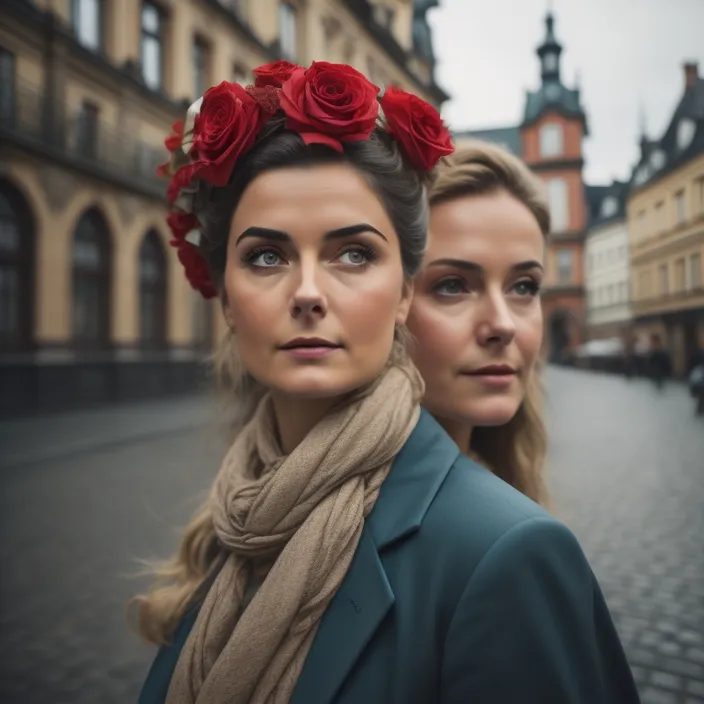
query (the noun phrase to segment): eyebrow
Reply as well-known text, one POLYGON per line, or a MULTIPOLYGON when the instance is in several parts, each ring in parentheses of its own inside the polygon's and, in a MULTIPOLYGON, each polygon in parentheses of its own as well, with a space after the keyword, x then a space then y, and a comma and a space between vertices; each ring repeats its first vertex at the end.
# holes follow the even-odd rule
MULTIPOLYGON (((483 272, 484 268, 480 265, 474 262, 467 260, 448 258, 433 260, 428 266, 430 267, 437 266, 449 266, 475 272, 483 272)), ((544 270, 543 264, 535 260, 528 260, 514 265, 511 268, 515 271, 524 271, 536 269, 544 270)))
MULTIPOLYGON (((388 241, 386 237, 378 230, 372 226, 366 223, 360 223, 332 230, 325 233, 324 240, 338 239, 365 233, 374 233, 386 241, 388 241)), ((248 237, 254 237, 283 242, 290 242, 292 239, 290 235, 284 231, 256 226, 253 226, 246 229, 237 239, 235 244, 248 237)))

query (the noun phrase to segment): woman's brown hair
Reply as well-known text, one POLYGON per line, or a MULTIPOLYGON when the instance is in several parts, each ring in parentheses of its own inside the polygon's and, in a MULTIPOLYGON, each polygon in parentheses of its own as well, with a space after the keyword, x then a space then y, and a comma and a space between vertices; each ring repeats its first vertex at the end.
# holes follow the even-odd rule
MULTIPOLYGON (((528 208, 535 218, 546 239, 550 231, 550 216, 542 184, 523 162, 506 150, 494 144, 475 141, 465 143, 436 167, 429 189, 430 207, 457 198, 480 196, 505 191, 528 208)), ((524 398, 517 412, 509 422, 502 426, 474 428, 468 453, 475 456, 498 476, 536 502, 545 506, 550 502, 543 474, 543 469, 547 448, 547 436, 542 414, 542 393, 539 370, 534 370, 527 381, 524 398)))

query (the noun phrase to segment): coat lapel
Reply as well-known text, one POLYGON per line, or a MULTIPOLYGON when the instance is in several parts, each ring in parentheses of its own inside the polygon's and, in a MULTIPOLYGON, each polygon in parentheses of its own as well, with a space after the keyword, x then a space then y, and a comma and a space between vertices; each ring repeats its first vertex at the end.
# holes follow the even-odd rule
POLYGON ((452 464, 461 452, 429 414, 422 410, 418 424, 394 462, 388 477, 382 486, 376 505, 367 520, 353 560, 343 583, 326 610, 294 692, 290 704, 331 704, 347 676, 394 602, 394 594, 385 572, 380 554, 389 545, 410 535, 420 526, 423 518, 452 464))

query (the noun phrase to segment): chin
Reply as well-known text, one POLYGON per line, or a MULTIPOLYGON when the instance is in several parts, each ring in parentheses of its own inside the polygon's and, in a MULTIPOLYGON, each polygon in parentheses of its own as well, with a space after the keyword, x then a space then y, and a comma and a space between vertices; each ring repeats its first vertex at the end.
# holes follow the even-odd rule
POLYGON ((520 406, 520 400, 508 397, 493 397, 495 398, 475 399, 470 403, 455 407, 449 415, 474 427, 494 427, 507 424, 516 414, 520 406))
POLYGON ((260 379, 262 383, 271 390, 294 398, 307 399, 316 399, 333 398, 341 396, 362 386, 367 381, 354 378, 329 370, 310 368, 300 368, 288 373, 283 374, 274 378, 260 379))

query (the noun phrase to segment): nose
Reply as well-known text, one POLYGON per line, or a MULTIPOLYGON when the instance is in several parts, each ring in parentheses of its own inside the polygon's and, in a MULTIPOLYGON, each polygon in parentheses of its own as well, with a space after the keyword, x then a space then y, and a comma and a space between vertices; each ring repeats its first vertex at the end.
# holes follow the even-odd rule
POLYGON ((516 332, 516 326, 514 318, 502 292, 486 293, 477 332, 479 341, 482 346, 498 345, 503 346, 507 345, 514 339, 516 332))
POLYGON ((317 261, 301 261, 298 277, 291 298, 290 310, 293 318, 316 317, 324 317, 327 310, 327 301, 320 285, 317 261))

